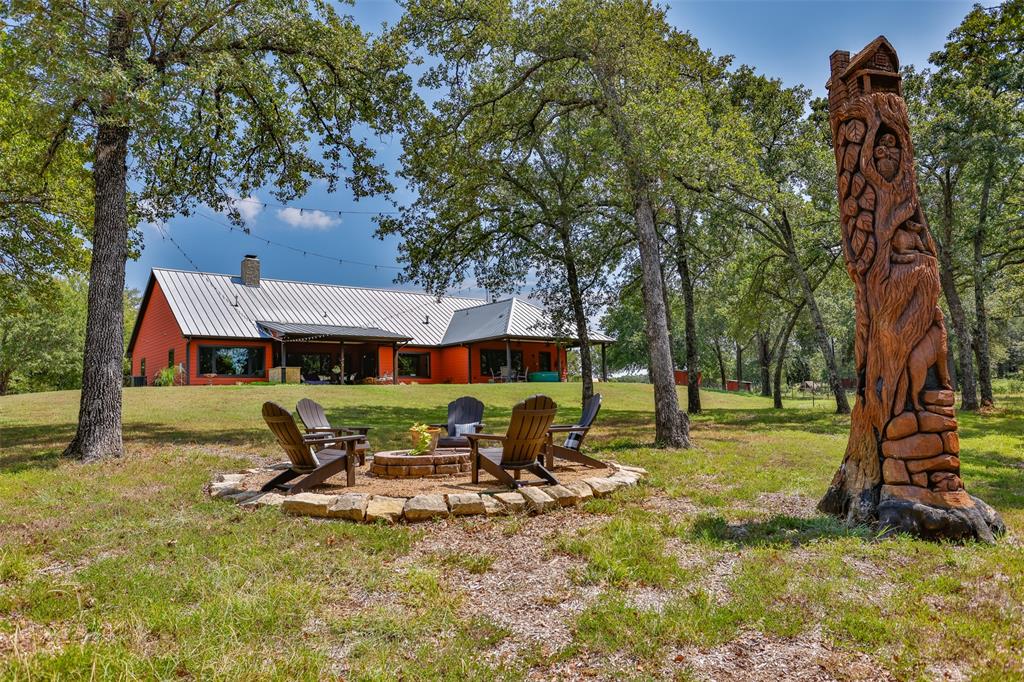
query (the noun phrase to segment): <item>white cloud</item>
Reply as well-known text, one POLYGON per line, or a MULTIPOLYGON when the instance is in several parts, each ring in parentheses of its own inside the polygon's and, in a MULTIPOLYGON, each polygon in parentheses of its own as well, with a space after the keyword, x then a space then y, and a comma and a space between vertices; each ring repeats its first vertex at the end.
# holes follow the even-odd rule
POLYGON ((326 230, 341 223, 341 219, 319 210, 301 210, 297 208, 289 207, 277 211, 277 216, 286 223, 294 227, 302 229, 319 230, 326 230))
POLYGON ((264 210, 264 205, 261 199, 255 195, 251 195, 243 199, 238 199, 233 202, 235 207, 240 214, 243 220, 247 223, 254 221, 257 216, 264 210))

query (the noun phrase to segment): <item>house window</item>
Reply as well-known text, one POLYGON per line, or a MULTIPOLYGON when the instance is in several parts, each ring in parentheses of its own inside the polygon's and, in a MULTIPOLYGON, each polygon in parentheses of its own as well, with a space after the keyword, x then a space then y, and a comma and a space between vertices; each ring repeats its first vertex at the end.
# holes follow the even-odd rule
POLYGON ((140 361, 140 376, 146 377, 147 376, 146 369, 146 360, 147 359, 143 358, 140 361))
POLYGON ((551 351, 542 351, 538 353, 538 365, 539 363, 538 371, 545 372, 550 372, 552 367, 551 356, 551 351))
POLYGON ((213 374, 225 376, 250 377, 262 377, 264 373, 265 349, 261 347, 205 346, 200 346, 198 356, 198 374, 203 375, 213 374))
POLYGON ((175 365, 174 360, 174 348, 168 350, 168 367, 172 369, 175 365))
MULTIPOLYGON (((492 349, 481 349, 480 354, 480 358, 481 374, 485 376, 501 376, 501 368, 507 364, 507 356, 505 350, 492 349)), ((523 362, 522 350, 513 350, 511 354, 512 356, 512 367, 515 372, 522 372, 523 362)))
POLYGON ((399 353, 398 360, 399 376, 417 378, 430 378, 430 353, 399 353))

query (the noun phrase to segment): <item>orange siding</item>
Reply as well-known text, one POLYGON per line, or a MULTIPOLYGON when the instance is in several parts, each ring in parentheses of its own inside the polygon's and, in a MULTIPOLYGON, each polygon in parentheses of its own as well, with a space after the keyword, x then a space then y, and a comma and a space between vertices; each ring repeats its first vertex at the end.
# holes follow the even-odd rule
POLYGON ((378 376, 382 376, 386 374, 392 374, 394 369, 393 354, 393 347, 385 345, 380 345, 378 348, 378 376))
MULTIPOLYGON (((437 358, 436 365, 436 370, 432 370, 432 376, 436 382, 462 384, 468 383, 468 351, 466 347, 457 346, 440 349, 434 353, 437 358)), ((432 357, 432 362, 436 361, 432 357)))
POLYGON ((168 366, 168 351, 174 349, 174 364, 186 364, 185 340, 171 310, 167 300, 158 283, 154 283, 146 309, 139 312, 142 317, 132 354, 132 376, 142 376, 141 362, 145 359, 147 384, 151 384, 161 370, 168 366))

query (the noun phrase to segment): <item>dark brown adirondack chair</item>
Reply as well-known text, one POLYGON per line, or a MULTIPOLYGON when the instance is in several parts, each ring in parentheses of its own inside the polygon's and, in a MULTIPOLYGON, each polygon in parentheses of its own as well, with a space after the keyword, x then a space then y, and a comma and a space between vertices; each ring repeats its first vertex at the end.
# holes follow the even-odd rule
POLYGON ((365 457, 370 448, 367 434, 370 428, 365 426, 332 426, 329 422, 321 405, 311 399, 305 398, 297 402, 296 410, 306 429, 307 433, 324 433, 338 436, 359 435, 363 437, 357 442, 355 448, 361 465, 365 464, 365 457))
POLYGON ((477 433, 467 434, 471 450, 472 483, 479 483, 479 470, 483 468, 502 483, 514 489, 524 484, 519 480, 521 471, 527 470, 550 484, 558 484, 557 479, 537 459, 550 439, 549 429, 558 408, 551 398, 541 395, 535 395, 516 405, 513 409, 510 424, 505 435, 477 433), (501 441, 502 447, 480 448, 481 441, 501 441))
POLYGON ((455 426, 476 423, 475 431, 478 433, 482 431, 483 423, 484 404, 479 400, 470 396, 463 396, 449 403, 447 424, 432 424, 428 426, 446 429, 447 435, 439 438, 437 447, 444 448, 450 448, 469 447, 470 443, 466 435, 456 436, 455 426))
POLYGON ((262 487, 262 491, 281 489, 293 494, 307 490, 323 483, 331 477, 343 471, 347 473, 347 486, 355 485, 355 444, 362 437, 358 435, 346 435, 340 436, 329 433, 301 433, 291 413, 275 402, 265 402, 263 408, 263 417, 291 462, 291 466, 276 476, 262 487), (284 484, 301 476, 300 480, 289 486, 284 484), (328 447, 342 445, 344 450, 328 447), (321 448, 314 453, 313 448, 321 448))
POLYGON ((592 426, 600 409, 602 400, 601 394, 595 394, 584 403, 580 421, 574 425, 553 425, 548 429, 552 437, 545 447, 545 463, 548 468, 553 468, 555 457, 595 468, 603 468, 607 465, 601 461, 581 453, 580 449, 586 435, 592 426), (555 434, 567 433, 564 443, 560 445, 554 443, 555 434))

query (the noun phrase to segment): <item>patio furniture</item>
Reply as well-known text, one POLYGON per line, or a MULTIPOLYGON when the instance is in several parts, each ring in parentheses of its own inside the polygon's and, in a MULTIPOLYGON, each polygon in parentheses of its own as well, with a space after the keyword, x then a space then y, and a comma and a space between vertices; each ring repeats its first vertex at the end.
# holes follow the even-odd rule
POLYGON ((300 433, 294 418, 285 408, 274 402, 267 401, 263 406, 263 417, 290 461, 290 466, 264 485, 260 491, 280 489, 290 493, 295 493, 310 489, 323 483, 344 470, 348 487, 355 485, 355 443, 364 436, 354 435, 335 435, 331 433, 300 433), (303 478, 289 486, 285 483, 299 477, 303 478), (328 447, 343 444, 344 450, 328 447), (323 448, 314 452, 315 447, 323 448))
POLYGON ((443 448, 464 448, 469 447, 469 439, 457 430, 459 426, 474 424, 474 431, 479 433, 484 426, 483 421, 484 404, 479 400, 471 396, 463 396, 449 403, 447 424, 428 424, 432 427, 445 429, 447 435, 440 437, 436 446, 443 448))
POLYGON ((470 465, 473 483, 479 483, 479 470, 483 468, 502 483, 514 489, 525 484, 519 480, 521 471, 527 470, 550 484, 558 484, 557 479, 538 460, 538 456, 550 439, 549 428, 558 408, 551 398, 543 395, 535 395, 516 405, 513 409, 510 423, 505 435, 478 433, 467 434, 470 444, 470 465), (482 441, 500 442, 502 447, 486 448, 479 447, 482 441))
POLYGON ((365 457, 370 449, 368 434, 370 427, 364 426, 332 426, 327 418, 323 408, 320 404, 308 398, 304 398, 297 402, 296 410, 306 429, 307 433, 324 433, 339 436, 357 435, 362 438, 356 442, 355 450, 358 456, 360 465, 365 464, 365 457))
POLYGON ((583 454, 580 451, 584 438, 592 426, 600 409, 602 401, 602 394, 595 394, 584 403, 579 423, 572 425, 554 425, 547 430, 551 437, 545 447, 545 465, 553 469, 555 457, 595 468, 603 468, 607 465, 601 461, 583 454), (558 446, 553 442, 554 434, 567 433, 564 444, 558 446))

